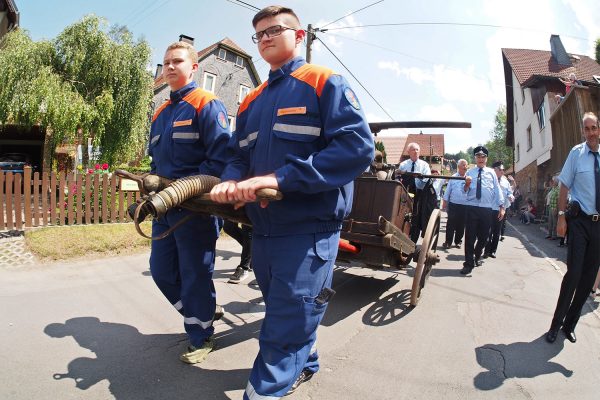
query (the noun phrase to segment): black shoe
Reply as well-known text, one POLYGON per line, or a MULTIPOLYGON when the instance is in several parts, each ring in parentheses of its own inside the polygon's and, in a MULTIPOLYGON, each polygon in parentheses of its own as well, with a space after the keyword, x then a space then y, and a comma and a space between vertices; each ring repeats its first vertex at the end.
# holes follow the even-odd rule
POLYGON ((475 259, 475 266, 477 267, 482 266, 484 262, 483 261, 479 259, 475 259))
POLYGON ((502 241, 504 241, 504 238, 506 237, 502 236, 501 236, 499 240, 502 241))
POLYGON ((482 257, 484 259, 488 258, 489 257, 489 253, 484 253, 482 257))
POLYGON ((457 242, 459 243, 455 243, 454 247, 456 248, 460 248, 462 246, 462 242, 457 242))
POLYGON ((314 373, 307 369, 303 369, 302 371, 294 383, 286 394, 286 396, 293 393, 301 384, 310 380, 314 374, 314 373))
POLYGON ((563 327, 562 329, 567 339, 568 340, 572 343, 575 343, 577 339, 575 334, 573 330, 563 327))
POLYGON ((491 253, 490 252, 489 257, 493 258, 497 258, 496 257, 495 253, 491 253))
POLYGON ((448 243, 444 242, 442 245, 443 248, 446 249, 450 248, 452 246, 448 243))
POLYGON ((224 315, 224 309, 222 306, 218 305, 216 305, 215 313, 214 313, 213 317, 213 321, 217 321, 221 319, 224 315))
POLYGON ((552 343, 554 343, 557 337, 558 331, 558 329, 553 329, 551 328, 547 333, 545 337, 547 342, 552 343))
POLYGON ((467 275, 471 273, 473 269, 474 268, 469 266, 465 266, 460 270, 460 274, 465 275, 467 275))

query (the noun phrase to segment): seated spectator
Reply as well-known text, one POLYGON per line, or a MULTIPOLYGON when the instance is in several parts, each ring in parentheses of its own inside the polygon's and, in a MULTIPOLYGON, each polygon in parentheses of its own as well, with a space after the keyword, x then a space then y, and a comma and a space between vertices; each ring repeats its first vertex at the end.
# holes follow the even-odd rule
POLYGON ((536 215, 536 209, 531 198, 529 198, 525 201, 527 202, 526 206, 521 209, 522 213, 520 218, 521 222, 526 224, 527 225, 535 221, 536 215))
POLYGON ((571 91, 572 87, 577 85, 581 86, 582 85, 581 81, 577 80, 575 73, 570 73, 567 80, 560 77, 558 78, 565 86, 565 96, 558 95, 554 96, 558 103, 560 103, 566 96, 571 91))

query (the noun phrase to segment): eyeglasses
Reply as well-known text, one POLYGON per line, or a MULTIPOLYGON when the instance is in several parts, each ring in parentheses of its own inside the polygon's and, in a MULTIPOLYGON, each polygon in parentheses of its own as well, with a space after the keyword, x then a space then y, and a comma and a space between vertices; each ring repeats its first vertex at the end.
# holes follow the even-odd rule
POLYGON ((264 30, 257 32, 253 35, 252 34, 252 39, 254 43, 258 43, 262 40, 265 35, 270 38, 272 38, 280 35, 286 30, 298 31, 298 30, 280 25, 275 25, 270 27, 269 27, 264 30))
POLYGON ((595 131, 599 128, 598 127, 594 125, 590 127, 584 127, 584 130, 587 131, 595 131))

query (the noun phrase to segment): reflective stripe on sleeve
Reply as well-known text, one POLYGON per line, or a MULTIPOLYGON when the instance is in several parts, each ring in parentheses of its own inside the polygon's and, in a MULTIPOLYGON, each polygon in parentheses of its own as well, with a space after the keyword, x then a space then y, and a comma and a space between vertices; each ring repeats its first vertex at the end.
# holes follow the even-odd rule
POLYGON ((174 306, 176 310, 180 311, 183 307, 182 302, 180 299, 178 302, 173 305, 174 306))
POLYGON ((301 125, 293 125, 280 123, 276 123, 273 127, 273 129, 279 131, 289 133, 300 134, 314 136, 319 136, 322 128, 318 127, 301 125))
POLYGON ((176 139, 199 139, 200 134, 198 133, 200 132, 174 132, 173 134, 173 138, 176 139))
POLYGON ((250 142, 256 140, 258 133, 258 131, 251 133, 244 139, 239 141, 239 147, 242 148, 248 146, 250 142))
POLYGON ((212 320, 206 321, 202 321, 195 317, 185 317, 184 319, 184 323, 187 324, 191 324, 189 325, 195 324, 200 326, 205 329, 211 326, 213 321, 212 320))
POLYGON ((151 140, 151 144, 153 144, 157 141, 159 140, 160 136, 161 135, 158 135, 154 136, 151 140))
POLYGON ((256 392, 250 381, 249 381, 245 391, 246 396, 251 400, 273 400, 280 399, 280 397, 274 396, 261 395, 257 393, 256 392))

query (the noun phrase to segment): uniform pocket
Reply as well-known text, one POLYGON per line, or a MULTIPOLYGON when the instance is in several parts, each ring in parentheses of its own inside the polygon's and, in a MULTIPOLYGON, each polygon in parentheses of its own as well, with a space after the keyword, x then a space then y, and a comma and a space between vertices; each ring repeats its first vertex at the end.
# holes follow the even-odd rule
POLYGON ((199 164, 202 160, 202 155, 199 149, 200 136, 199 132, 185 131, 178 132, 173 132, 173 152, 172 157, 179 165, 188 165, 194 163, 199 164))

